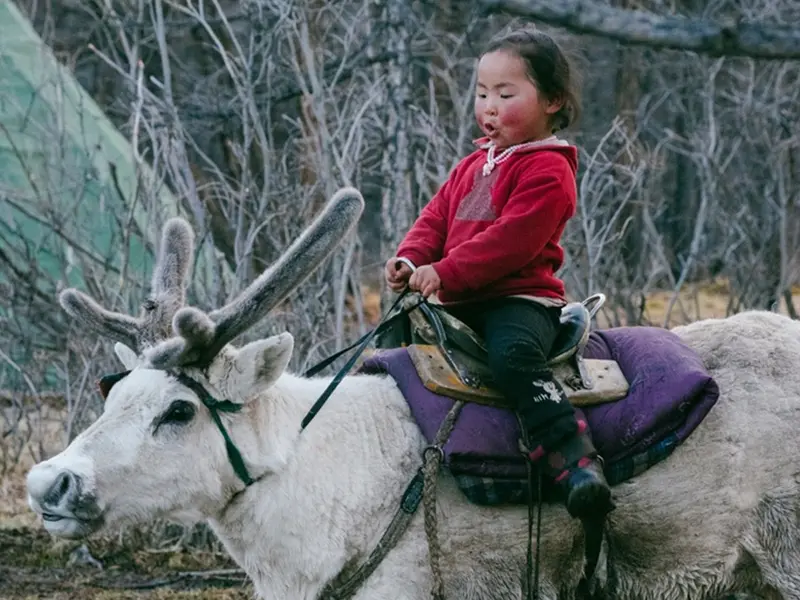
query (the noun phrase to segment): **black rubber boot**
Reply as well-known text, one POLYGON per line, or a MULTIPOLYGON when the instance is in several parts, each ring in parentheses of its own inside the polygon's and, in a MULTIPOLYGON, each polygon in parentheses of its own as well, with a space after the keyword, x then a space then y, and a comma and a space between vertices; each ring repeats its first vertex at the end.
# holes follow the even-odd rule
POLYGON ((583 456, 575 463, 570 461, 567 468, 556 476, 556 480, 564 489, 566 507, 571 516, 582 519, 603 517, 615 508, 611 493, 610 487, 604 475, 602 460, 598 455, 587 432, 581 432, 572 440, 566 442, 564 447, 557 451, 563 453, 562 457, 569 454, 572 446, 583 448, 583 456))
POLYGON ((569 437, 549 451, 545 451, 541 445, 528 454, 530 459, 541 466, 545 475, 553 479, 559 488, 569 514, 576 518, 601 518, 615 508, 610 487, 604 475, 602 461, 593 445, 585 421, 578 421, 578 432, 569 437))

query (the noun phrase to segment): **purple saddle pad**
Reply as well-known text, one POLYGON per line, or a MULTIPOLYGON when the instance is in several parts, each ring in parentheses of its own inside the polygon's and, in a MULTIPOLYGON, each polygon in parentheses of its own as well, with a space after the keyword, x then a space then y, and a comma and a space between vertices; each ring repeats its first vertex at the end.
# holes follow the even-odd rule
MULTIPOLYGON (((670 331, 654 327, 622 327, 591 332, 584 358, 615 359, 630 384, 629 393, 620 400, 576 410, 587 420, 596 447, 608 465, 645 452, 667 436, 672 436, 678 445, 695 429, 718 399, 719 390, 697 354, 670 331)), ((520 433, 516 416, 509 410, 468 402, 463 408, 453 431, 444 447, 445 463, 453 473, 486 477, 522 478, 526 476, 525 461, 518 448, 520 433)), ((366 360, 360 369, 362 373, 387 373, 395 379, 426 439, 432 441, 442 421, 455 400, 435 393, 425 388, 405 348, 380 351, 366 360)))

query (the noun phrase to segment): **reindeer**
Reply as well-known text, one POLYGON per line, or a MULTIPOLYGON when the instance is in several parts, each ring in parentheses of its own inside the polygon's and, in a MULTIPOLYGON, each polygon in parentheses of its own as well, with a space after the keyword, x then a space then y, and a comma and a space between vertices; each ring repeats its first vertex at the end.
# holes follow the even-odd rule
MULTIPOLYGON (((54 537, 79 538, 117 526, 166 517, 190 523, 205 520, 252 581, 263 600, 303 600, 352 597, 358 600, 419 600, 430 597, 433 578, 422 516, 418 511, 369 575, 344 590, 339 584, 363 566, 396 516, 398 501, 421 463, 426 444, 395 382, 386 375, 355 374, 344 378, 311 424, 301 431, 301 421, 330 382, 330 377, 303 378, 285 371, 293 349, 293 336, 284 333, 235 347, 231 342, 261 319, 321 264, 359 217, 364 203, 356 189, 340 189, 322 213, 284 255, 229 304, 208 314, 183 304, 193 245, 192 229, 178 218, 165 226, 149 297, 139 318, 108 312, 76 289, 62 292, 62 307, 80 323, 117 342, 114 349, 127 372, 103 383, 109 391, 103 414, 61 453, 33 467, 27 477, 28 502, 54 537)), ((704 600, 744 591, 764 600, 800 600, 800 464, 797 438, 800 422, 800 323, 770 312, 747 312, 726 318, 701 321, 673 330, 701 356, 723 394, 698 429, 669 458, 614 489, 617 508, 609 517, 602 560, 595 579, 595 596, 628 600, 704 600)), ((521 506, 483 507, 469 503, 444 469, 435 488, 444 598, 464 600, 516 600, 526 595, 527 510, 521 506)), ((575 599, 584 568, 583 530, 560 505, 544 504, 537 543, 541 554, 540 599, 575 599)))

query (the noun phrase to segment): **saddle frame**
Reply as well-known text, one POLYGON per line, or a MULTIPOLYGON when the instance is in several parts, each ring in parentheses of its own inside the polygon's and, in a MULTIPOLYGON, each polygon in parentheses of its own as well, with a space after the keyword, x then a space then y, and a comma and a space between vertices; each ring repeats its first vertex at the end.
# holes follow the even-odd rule
MULTIPOLYGON (((486 363, 487 356, 485 344, 478 334, 447 311, 443 305, 435 301, 420 302, 419 294, 411 294, 404 299, 403 308, 407 309, 418 303, 417 309, 408 312, 408 323, 403 336, 411 359, 425 387, 438 394, 466 401, 509 409, 515 409, 493 385, 491 374, 486 363)), ((583 353, 591 332, 591 321, 605 302, 605 294, 597 293, 580 302, 570 302, 562 308, 560 329, 547 362, 572 404, 576 406, 589 406, 621 399, 628 393, 629 383, 615 360, 584 358, 583 353)))

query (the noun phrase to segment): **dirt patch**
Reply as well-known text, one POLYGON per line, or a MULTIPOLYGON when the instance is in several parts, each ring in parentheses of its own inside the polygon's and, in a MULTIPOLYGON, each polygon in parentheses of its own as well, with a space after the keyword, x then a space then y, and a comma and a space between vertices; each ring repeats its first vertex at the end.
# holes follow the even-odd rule
POLYGON ((99 539, 86 542, 68 542, 55 540, 42 530, 26 528, 0 529, 0 598, 12 600, 76 600, 80 599, 117 600, 163 599, 176 600, 241 600, 254 598, 254 591, 244 575, 229 558, 221 554, 196 551, 157 551, 127 547, 112 539, 99 539))

